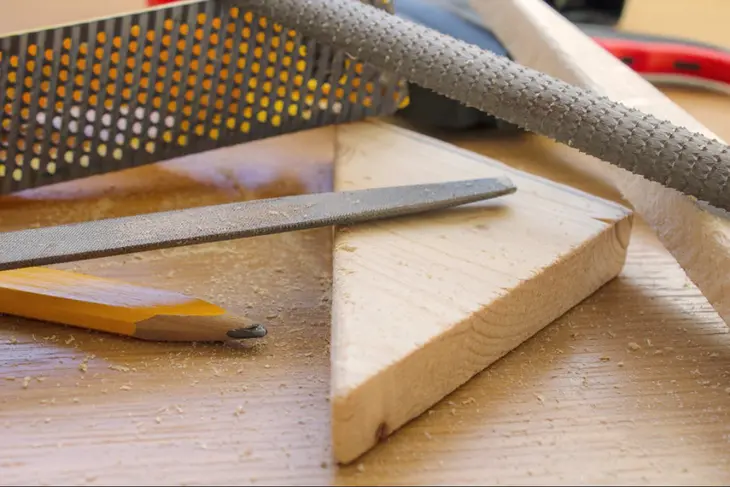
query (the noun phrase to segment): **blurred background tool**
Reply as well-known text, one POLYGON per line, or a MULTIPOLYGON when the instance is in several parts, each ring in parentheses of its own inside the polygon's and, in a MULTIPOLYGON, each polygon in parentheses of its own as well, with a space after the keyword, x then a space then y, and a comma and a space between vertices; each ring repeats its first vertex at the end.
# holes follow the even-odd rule
MULTIPOLYGON (((652 82, 696 86, 723 91, 730 91, 730 51, 720 47, 680 38, 625 32, 616 28, 624 8, 624 0, 544 0, 552 7, 579 27, 598 44, 652 82)), ((508 50, 483 22, 479 15, 470 7, 470 0, 398 0, 396 15, 473 44, 512 60, 508 50)), ((485 128, 511 132, 519 129, 513 125, 456 101, 409 83, 410 104, 397 113, 415 127, 454 130, 485 128)))

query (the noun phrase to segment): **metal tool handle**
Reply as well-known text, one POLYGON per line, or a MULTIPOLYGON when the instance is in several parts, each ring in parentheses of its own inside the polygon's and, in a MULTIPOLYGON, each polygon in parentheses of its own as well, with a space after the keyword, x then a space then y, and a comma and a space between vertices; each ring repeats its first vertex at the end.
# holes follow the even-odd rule
POLYGON ((546 136, 629 171, 729 211, 730 148, 724 144, 575 86, 569 84, 428 28, 351 0, 219 0, 266 16, 317 40, 343 49, 357 57, 405 78, 409 81, 531 131, 546 136))

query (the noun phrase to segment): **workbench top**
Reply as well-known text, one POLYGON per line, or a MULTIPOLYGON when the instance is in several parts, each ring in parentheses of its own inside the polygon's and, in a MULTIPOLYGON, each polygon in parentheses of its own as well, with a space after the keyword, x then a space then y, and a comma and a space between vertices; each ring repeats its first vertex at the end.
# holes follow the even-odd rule
MULTIPOLYGON (((350 467, 337 468, 330 464, 329 353, 329 290, 331 274, 331 229, 319 229, 167 251, 148 257, 124 256, 59 267, 192 293, 242 313, 252 309, 266 309, 271 334, 259 344, 240 347, 151 343, 7 317, 0 317, 0 485, 216 484, 569 484, 580 483, 727 484, 730 480, 728 441, 730 437, 730 337, 727 327, 643 223, 636 221, 627 264, 622 275, 350 467)), ((331 170, 323 160, 296 167, 281 159, 274 165, 253 160, 242 166, 223 160, 217 169, 226 178, 213 179, 188 158, 167 165, 141 168, 99 178, 85 189, 70 185, 40 192, 37 198, 0 200, 0 230, 75 220, 320 190, 331 185, 331 170)), ((570 151, 538 137, 525 135, 508 138, 479 134, 448 138, 453 142, 516 167, 621 202, 616 192, 571 163, 570 151)), ((671 98, 726 140, 730 140, 730 99, 721 95, 672 89, 671 98)))

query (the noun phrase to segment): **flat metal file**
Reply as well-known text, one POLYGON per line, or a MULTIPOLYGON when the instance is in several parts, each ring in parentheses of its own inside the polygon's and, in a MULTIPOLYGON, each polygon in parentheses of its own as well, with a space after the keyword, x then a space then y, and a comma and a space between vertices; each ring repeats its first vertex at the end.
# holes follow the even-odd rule
POLYGON ((408 215, 449 208, 513 193, 517 189, 510 180, 504 177, 348 191, 319 193, 257 200, 138 215, 0 233, 0 270, 54 264, 157 249, 176 247, 300 230, 331 225, 348 225, 373 220, 408 215))

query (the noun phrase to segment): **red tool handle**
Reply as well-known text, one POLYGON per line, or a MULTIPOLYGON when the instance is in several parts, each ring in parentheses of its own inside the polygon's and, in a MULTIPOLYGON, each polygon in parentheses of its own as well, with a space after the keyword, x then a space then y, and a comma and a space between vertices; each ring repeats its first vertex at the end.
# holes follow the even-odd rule
POLYGON ((638 73, 649 75, 657 74, 668 75, 680 75, 694 77, 730 85, 730 54, 693 46, 672 44, 649 44, 631 40, 592 38, 600 45, 627 64, 638 73))
POLYGON ((683 39, 619 32, 610 27, 584 24, 578 26, 598 44, 628 65, 637 73, 647 76, 656 75, 683 76, 720 83, 730 86, 730 51, 711 45, 683 39))

